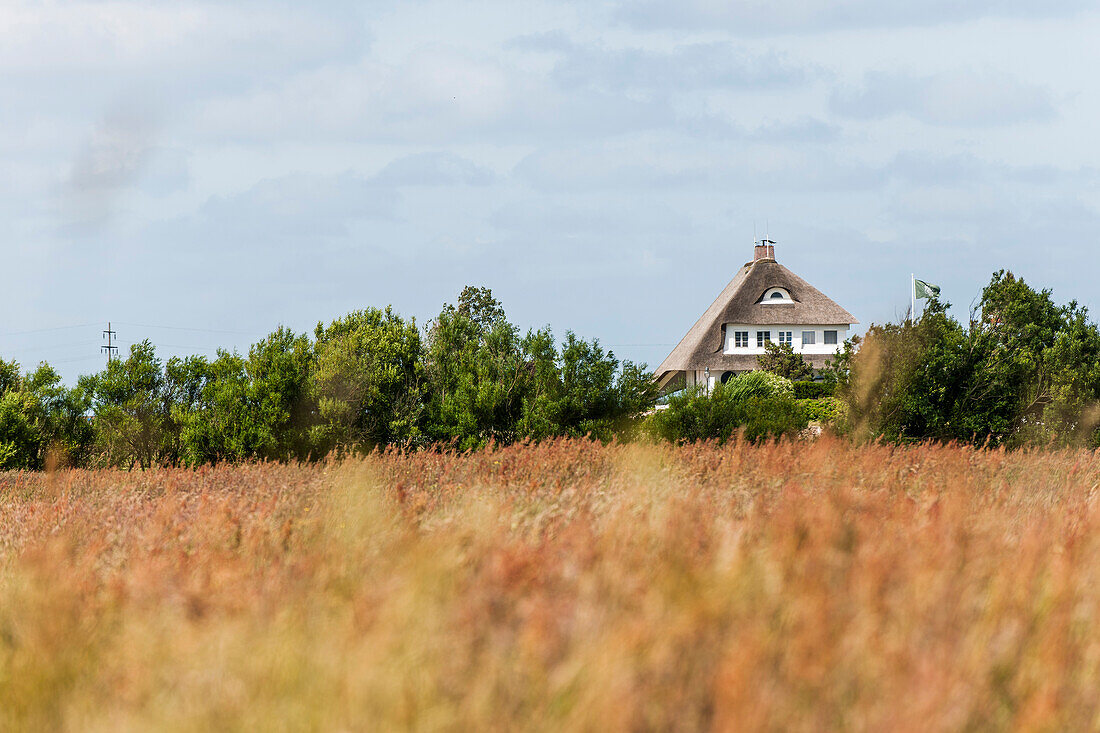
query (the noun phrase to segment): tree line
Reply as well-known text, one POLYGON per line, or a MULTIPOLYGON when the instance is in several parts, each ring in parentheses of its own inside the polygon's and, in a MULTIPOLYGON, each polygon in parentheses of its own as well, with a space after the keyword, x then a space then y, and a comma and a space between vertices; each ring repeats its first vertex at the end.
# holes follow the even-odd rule
POLYGON ((858 440, 961 442, 983 446, 1100 446, 1100 330, 1089 318, 1087 309, 1074 301, 1058 306, 1049 289, 1037 290, 1007 271, 994 272, 965 325, 948 314, 948 304, 933 298, 920 318, 870 327, 861 342, 847 343, 835 370, 843 383, 842 393, 850 411, 852 436, 858 440))
POLYGON ((855 440, 960 442, 983 446, 1100 446, 1100 330, 1079 303, 1055 304, 1050 290, 1036 290, 1008 271, 994 273, 964 325, 948 313, 949 304, 932 298, 921 317, 871 326, 863 337, 850 339, 826 369, 815 374, 788 345, 771 344, 759 360, 760 371, 743 375, 711 390, 687 390, 669 397, 657 411, 658 390, 646 366, 619 360, 596 340, 584 341, 568 331, 560 345, 548 328, 520 332, 487 288, 468 287, 423 329, 387 308, 359 310, 316 328, 311 336, 280 327, 243 354, 221 350, 213 360, 198 356, 160 360, 149 342, 137 344, 99 373, 84 376, 70 389, 48 363, 22 374, 18 363, 0 361, 0 469, 38 469, 52 465, 137 467, 195 465, 248 460, 306 460, 387 446, 414 448, 442 445, 462 449, 563 436, 588 436, 599 439, 646 437, 681 442, 739 436, 752 440, 799 434, 812 422, 855 440))
POLYGON ((487 288, 468 287, 423 329, 387 308, 369 308, 317 326, 312 337, 280 327, 242 354, 221 349, 213 360, 202 356, 159 358, 149 341, 132 346, 128 355, 110 361, 103 371, 80 377, 75 386, 66 388, 57 372, 46 363, 25 374, 15 362, 0 361, 0 469, 40 469, 51 465, 137 467, 196 465, 245 460, 302 460, 390 445, 410 448, 440 444, 466 449, 527 439, 586 435, 608 440, 656 402, 657 390, 645 366, 620 360, 596 340, 586 341, 568 331, 559 345, 548 328, 520 332, 487 288))

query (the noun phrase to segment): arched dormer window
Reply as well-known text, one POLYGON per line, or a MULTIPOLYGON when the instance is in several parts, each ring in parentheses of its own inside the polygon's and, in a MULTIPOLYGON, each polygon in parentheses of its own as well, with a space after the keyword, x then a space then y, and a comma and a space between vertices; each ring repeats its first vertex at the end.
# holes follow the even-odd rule
POLYGON ((765 292, 759 303, 764 304, 790 304, 794 302, 789 292, 785 288, 779 287, 772 287, 765 292))

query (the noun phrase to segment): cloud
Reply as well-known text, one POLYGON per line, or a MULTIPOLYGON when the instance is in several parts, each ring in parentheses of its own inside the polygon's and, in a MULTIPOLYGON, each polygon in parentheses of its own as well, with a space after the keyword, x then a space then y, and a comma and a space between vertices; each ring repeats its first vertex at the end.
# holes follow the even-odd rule
POLYGON ((396 159, 388 164, 372 179, 376 184, 394 186, 436 186, 459 185, 482 186, 493 183, 497 178, 492 171, 465 158, 445 151, 435 151, 409 155, 396 159))
POLYGON ((970 0, 964 3, 953 0, 765 0, 682 0, 672 3, 661 0, 625 0, 615 11, 616 18, 627 25, 647 30, 670 29, 721 29, 743 35, 758 35, 824 31, 854 28, 925 26, 967 21, 988 17, 1019 18, 1058 17, 1075 14, 1091 6, 1084 0, 1062 0, 1058 2, 1037 3, 1030 0, 970 0))
POLYGON ((1004 126, 1022 122, 1051 120, 1057 115, 1051 93, 1046 87, 1025 83, 1005 74, 964 72, 939 74, 922 77, 899 73, 891 74, 872 72, 865 76, 862 89, 836 92, 830 102, 831 109, 838 114, 859 119, 875 119, 901 114, 931 125, 970 127, 1004 126))
POLYGON ((296 73, 334 63, 349 63, 365 53, 370 43, 363 20, 349 11, 318 8, 313 4, 237 2, 221 3, 192 0, 158 3, 137 0, 44 2, 33 0, 14 0, 0 5, 0 90, 9 106, 20 100, 34 100, 31 111, 67 111, 82 105, 95 104, 105 96, 139 93, 158 98, 161 105, 176 107, 189 100, 240 91, 296 73))
POLYGON ((215 139, 369 141, 376 143, 450 144, 475 142, 499 145, 538 140, 588 138, 672 126, 678 117, 672 107, 660 100, 647 100, 587 89, 561 90, 543 75, 505 63, 500 59, 487 60, 463 51, 438 46, 418 49, 392 64, 368 59, 354 65, 328 67, 296 75, 280 85, 214 101, 203 108, 193 124, 215 139))
POLYGON ((63 209, 69 226, 80 228, 102 226, 111 216, 118 197, 137 180, 146 168, 153 153, 154 143, 160 124, 155 114, 147 109, 133 105, 125 107, 117 107, 102 121, 78 149, 65 183, 63 198, 63 209))
POLYGON ((69 185, 78 194, 101 194, 125 187, 137 177, 147 160, 157 123, 147 114, 135 111, 120 111, 113 112, 95 131, 79 151, 69 177, 69 185))
POLYGON ((599 145, 542 149, 524 158, 515 168, 514 176, 541 191, 677 190, 747 192, 866 190, 882 184, 887 176, 882 167, 836 157, 816 147, 805 149, 786 146, 730 145, 719 149, 710 145, 664 150, 658 153, 644 153, 628 146, 599 145))
MULTIPOLYGON (((243 192, 229 196, 215 196, 207 200, 196 213, 175 223, 185 238, 192 237, 191 246, 204 246, 209 242, 222 251, 225 246, 260 253, 267 247, 306 242, 319 245, 328 240, 347 236, 355 221, 392 219, 401 200, 397 192, 350 172, 335 175, 297 173, 263 180, 243 192)), ((169 236, 175 241, 180 236, 169 236)))
POLYGON ((709 89, 769 89, 804 84, 817 72, 795 63, 777 52, 752 53, 729 42, 681 44, 667 52, 641 47, 610 48, 600 45, 583 45, 572 42, 562 34, 541 34, 516 39, 509 46, 522 50, 557 53, 562 57, 554 68, 553 79, 565 89, 588 88, 610 91, 650 90, 664 92, 680 92, 709 89))

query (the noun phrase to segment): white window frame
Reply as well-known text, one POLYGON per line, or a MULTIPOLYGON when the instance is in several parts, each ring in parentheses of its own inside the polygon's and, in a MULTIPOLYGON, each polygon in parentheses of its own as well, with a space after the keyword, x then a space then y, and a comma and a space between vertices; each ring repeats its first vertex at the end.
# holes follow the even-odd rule
POLYGON ((749 331, 734 331, 734 348, 749 348, 749 331))
POLYGON ((763 348, 765 344, 771 342, 771 331, 756 331, 757 343, 757 348, 763 348))
POLYGON ((805 345, 816 345, 816 331, 810 331, 802 331, 802 343, 805 347, 805 345))
POLYGON ((824 336, 823 343, 826 345, 837 345, 839 335, 838 330, 824 330, 824 336), (830 342, 830 338, 832 339, 830 342))
POLYGON ((793 331, 778 331, 778 342, 780 345, 787 344, 793 346, 793 331))

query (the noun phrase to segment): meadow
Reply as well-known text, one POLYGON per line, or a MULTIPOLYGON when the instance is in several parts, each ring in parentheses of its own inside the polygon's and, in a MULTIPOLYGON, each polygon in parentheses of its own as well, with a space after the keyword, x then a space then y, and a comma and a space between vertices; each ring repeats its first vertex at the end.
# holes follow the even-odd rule
POLYGON ((1100 457, 1088 451, 987 451, 951 446, 855 446, 827 436, 816 441, 674 447, 561 440, 460 454, 423 451, 312 465, 266 464, 125 472, 72 470, 0 474, 0 730, 325 730, 1046 730, 1096 729, 1100 724, 1100 457))

